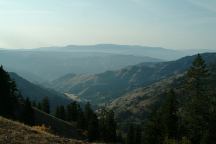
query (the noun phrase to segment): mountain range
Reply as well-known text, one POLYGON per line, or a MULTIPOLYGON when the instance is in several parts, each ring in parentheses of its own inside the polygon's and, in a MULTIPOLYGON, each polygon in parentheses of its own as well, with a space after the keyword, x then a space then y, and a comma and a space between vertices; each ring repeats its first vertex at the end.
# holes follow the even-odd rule
MULTIPOLYGON (((193 55, 180 58, 180 59, 168 61, 148 57, 148 61, 120 68, 117 70, 109 70, 99 73, 92 73, 90 72, 86 74, 74 73, 68 73, 54 80, 48 81, 40 84, 35 84, 13 72, 9 73, 11 78, 15 81, 18 89, 20 91, 24 98, 28 98, 32 101, 40 102, 45 97, 49 98, 52 114, 57 106, 68 104, 75 100, 77 100, 82 103, 88 101, 98 108, 96 112, 100 112, 100 106, 104 106, 108 109, 115 111, 115 117, 118 122, 118 126, 119 130, 123 130, 127 127, 128 123, 134 123, 136 124, 145 123, 154 106, 159 106, 165 99, 167 91, 171 88, 175 88, 175 91, 178 92, 178 85, 185 79, 184 74, 192 64, 197 55, 193 55)), ((65 136, 69 133, 75 132, 73 136, 77 139, 82 137, 82 132, 77 129, 75 123, 70 124, 66 122, 40 111, 36 108, 34 108, 35 114, 35 122, 51 125, 60 135, 65 136), (68 128, 69 124, 72 129, 68 128), (54 125, 58 122, 58 126, 54 125), (79 133, 79 137, 75 135, 79 133)), ((203 53, 201 55, 210 69, 216 64, 216 53, 203 53)), ((39 55, 44 54, 55 54, 57 58, 61 52, 54 48, 51 53, 47 47, 47 50, 34 50, 37 52, 30 51, 34 55, 39 52, 39 55)), ((216 69, 209 72, 214 72, 215 76, 210 78, 213 85, 216 79, 216 69)), ((64 50, 70 57, 73 52, 66 52, 68 49, 64 50)), ((104 54, 103 57, 108 55, 112 57, 115 55, 104 54)), ((61 55, 59 59, 63 60, 63 55, 61 55)), ((49 66, 48 63, 43 63, 44 65, 49 66)), ((42 62, 40 59, 38 64, 42 62)), ((125 58, 126 55, 121 55, 125 58)), ((137 58, 139 56, 133 56, 137 58)), ((82 54, 82 59, 84 53, 82 54)), ((22 54, 20 50, 20 54, 22 54)), ((89 54, 85 53, 89 56, 89 54)))
POLYGON ((12 71, 33 82, 44 82, 52 80, 69 73, 82 74, 91 74, 100 73, 109 70, 114 70, 122 68, 126 66, 131 65, 137 64, 143 62, 157 62, 162 60, 145 56, 122 55, 120 54, 99 53, 87 52, 74 52, 60 51, 62 52, 56 51, 48 51, 26 50, 0 50, 0 58, 1 64, 5 66, 8 71, 12 71))
MULTIPOLYGON (((69 74, 65 76, 51 82, 50 87, 60 92, 73 94, 78 96, 82 99, 88 100, 92 103, 97 104, 101 104, 108 103, 128 92, 141 87, 147 86, 156 82, 170 77, 171 76, 181 74, 187 70, 191 65, 195 55, 193 56, 188 56, 175 61, 154 63, 144 63, 132 66, 127 67, 116 71, 107 71, 103 73, 92 75, 79 75, 69 74)), ((202 55, 208 64, 216 62, 216 53, 206 53, 202 55)))
POLYGON ((159 59, 168 60, 175 60, 188 55, 193 55, 197 53, 212 52, 216 52, 215 50, 211 49, 193 49, 177 50, 169 49, 161 47, 139 46, 141 45, 126 45, 108 44, 99 44, 95 45, 70 45, 63 47, 45 47, 36 49, 34 50, 47 51, 56 51, 61 52, 59 51, 76 52, 91 52, 108 53, 126 55, 143 56, 147 56, 159 59))
POLYGON ((100 45, 93 45, 79 46, 73 45, 62 47, 50 47, 31 49, 20 49, 12 50, 0 49, 0 61, 3 66, 8 70, 16 73, 32 82, 37 83, 44 83, 48 81, 51 81, 67 74, 73 73, 74 74, 93 74, 102 73, 106 71, 111 71, 121 69, 128 66, 137 64, 145 62, 158 62, 174 60, 187 55, 191 55, 195 54, 199 52, 204 52, 209 50, 184 50, 186 51, 173 50, 157 47, 151 47, 131 45, 98 44, 100 45))

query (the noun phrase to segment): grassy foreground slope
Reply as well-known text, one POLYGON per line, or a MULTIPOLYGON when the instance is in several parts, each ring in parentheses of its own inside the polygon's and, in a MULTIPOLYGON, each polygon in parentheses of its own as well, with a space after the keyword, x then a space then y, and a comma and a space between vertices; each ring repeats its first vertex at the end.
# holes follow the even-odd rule
POLYGON ((48 127, 49 127, 53 134, 58 135, 63 137, 75 139, 82 140, 86 139, 86 136, 82 133, 84 132, 80 130, 76 127, 76 123, 74 123, 70 122, 70 123, 57 118, 51 115, 39 110, 35 108, 34 109, 35 125, 44 125, 48 127))
POLYGON ((37 130, 33 128, 17 122, 6 119, 2 117, 0 117, 0 143, 3 144, 86 144, 86 142, 79 141, 75 140, 62 138, 45 132, 37 130))

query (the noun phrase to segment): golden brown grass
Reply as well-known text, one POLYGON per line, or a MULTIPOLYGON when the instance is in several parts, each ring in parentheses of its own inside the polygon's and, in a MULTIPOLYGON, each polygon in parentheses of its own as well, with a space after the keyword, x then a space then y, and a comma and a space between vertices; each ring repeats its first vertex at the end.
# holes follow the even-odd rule
POLYGON ((47 127, 43 124, 41 125, 32 126, 32 130, 33 129, 40 132, 44 132, 51 133, 51 131, 50 127, 47 127))
POLYGON ((87 144, 87 142, 85 142, 69 139, 59 137, 46 132, 47 128, 41 127, 30 127, 25 125, 18 122, 13 121, 0 117, 0 144, 87 144))

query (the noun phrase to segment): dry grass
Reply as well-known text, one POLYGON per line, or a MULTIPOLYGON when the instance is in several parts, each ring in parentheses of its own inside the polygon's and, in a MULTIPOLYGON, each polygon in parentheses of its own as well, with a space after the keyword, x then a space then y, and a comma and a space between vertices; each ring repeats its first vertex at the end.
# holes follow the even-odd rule
POLYGON ((43 125, 40 125, 32 126, 32 130, 33 129, 40 132, 44 132, 51 133, 51 131, 50 127, 46 127, 43 123, 43 125))
POLYGON ((88 144, 85 142, 75 140, 62 138, 51 134, 47 132, 46 133, 47 128, 39 127, 30 127, 25 125, 18 122, 13 121, 0 117, 0 144, 88 144))

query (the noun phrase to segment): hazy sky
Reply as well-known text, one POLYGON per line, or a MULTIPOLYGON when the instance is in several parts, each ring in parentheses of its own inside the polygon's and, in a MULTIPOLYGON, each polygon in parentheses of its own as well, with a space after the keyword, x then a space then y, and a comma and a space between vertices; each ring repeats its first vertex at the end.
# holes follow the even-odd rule
POLYGON ((151 46, 159 46, 168 48, 179 49, 209 48, 216 49, 216 0, 0 0, 0 47, 5 48, 29 48, 47 46, 62 46, 72 44, 93 44, 104 43, 127 44, 133 44, 151 46))

